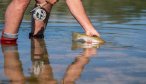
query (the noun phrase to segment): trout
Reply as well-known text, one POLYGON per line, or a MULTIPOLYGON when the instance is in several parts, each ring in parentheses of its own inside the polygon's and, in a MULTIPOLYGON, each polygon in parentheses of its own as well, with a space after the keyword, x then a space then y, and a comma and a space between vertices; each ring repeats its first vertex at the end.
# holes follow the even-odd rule
POLYGON ((91 48, 100 48, 100 44, 91 44, 78 42, 72 42, 72 46, 71 49, 74 50, 82 48, 84 49, 91 48))
POLYGON ((72 35, 72 41, 75 42, 85 43, 90 44, 104 44, 105 42, 103 39, 97 36, 88 36, 88 35, 75 32, 73 32, 72 35))

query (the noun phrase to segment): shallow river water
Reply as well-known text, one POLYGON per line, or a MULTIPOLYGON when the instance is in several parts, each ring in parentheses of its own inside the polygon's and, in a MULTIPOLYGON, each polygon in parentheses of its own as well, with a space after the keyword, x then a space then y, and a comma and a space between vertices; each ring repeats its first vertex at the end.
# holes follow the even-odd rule
MULTIPOLYGON (((98 48, 75 48, 76 45, 72 42, 72 32, 83 32, 82 28, 72 16, 69 11, 64 1, 60 0, 53 8, 51 14, 45 33, 45 39, 29 39, 28 35, 31 29, 31 23, 29 11, 33 8, 34 1, 31 2, 24 16, 19 32, 18 45, 0 45, 0 84, 146 84, 146 23, 146 0, 83 0, 84 5, 88 15, 91 20, 93 24, 100 33, 102 38, 107 42, 98 48)), ((6 8, 8 4, 11 0, 0 0, 0 34, 4 26, 4 13, 6 8)))

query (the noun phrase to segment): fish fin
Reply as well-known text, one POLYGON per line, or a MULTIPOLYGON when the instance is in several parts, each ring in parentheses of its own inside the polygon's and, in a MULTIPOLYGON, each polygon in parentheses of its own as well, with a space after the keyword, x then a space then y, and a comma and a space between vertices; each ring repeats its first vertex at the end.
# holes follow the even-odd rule
POLYGON ((81 34, 76 32, 73 32, 72 35, 72 40, 75 41, 79 36, 80 38, 81 34))

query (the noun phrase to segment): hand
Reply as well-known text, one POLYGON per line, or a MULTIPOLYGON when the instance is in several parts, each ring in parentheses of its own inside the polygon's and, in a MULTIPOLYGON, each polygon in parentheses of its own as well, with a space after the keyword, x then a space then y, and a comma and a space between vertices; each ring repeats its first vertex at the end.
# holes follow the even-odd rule
POLYGON ((90 29, 86 31, 85 30, 86 35, 91 36, 96 36, 100 37, 100 34, 94 29, 90 29))

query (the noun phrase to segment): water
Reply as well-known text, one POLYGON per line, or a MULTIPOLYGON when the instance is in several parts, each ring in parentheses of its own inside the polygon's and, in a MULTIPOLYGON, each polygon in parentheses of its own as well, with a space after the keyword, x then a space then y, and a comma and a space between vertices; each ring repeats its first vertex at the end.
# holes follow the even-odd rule
MULTIPOLYGON (((56 4, 51 12, 51 16, 46 29, 45 36, 44 40, 33 39, 31 40, 27 37, 31 29, 30 23, 31 23, 30 19, 29 10, 31 10, 33 4, 32 2, 26 12, 22 23, 20 29, 19 33, 18 46, 1 46, 0 55, 0 84, 15 83, 22 84, 26 83, 30 84, 34 84, 38 83, 43 84, 75 84, 73 83, 80 84, 146 84, 146 48, 145 44, 146 44, 145 32, 146 28, 146 4, 145 0, 121 0, 123 1, 115 0, 89 0, 83 1, 88 14, 92 22, 97 29, 100 33, 102 37, 107 43, 103 45, 97 49, 93 48, 87 49, 81 49, 72 50, 72 45, 71 36, 72 32, 83 32, 80 26, 71 15, 65 4, 63 0, 56 4)), ((11 0, 0 0, 0 30, 2 30, 4 23, 4 12, 9 1, 11 0)))

